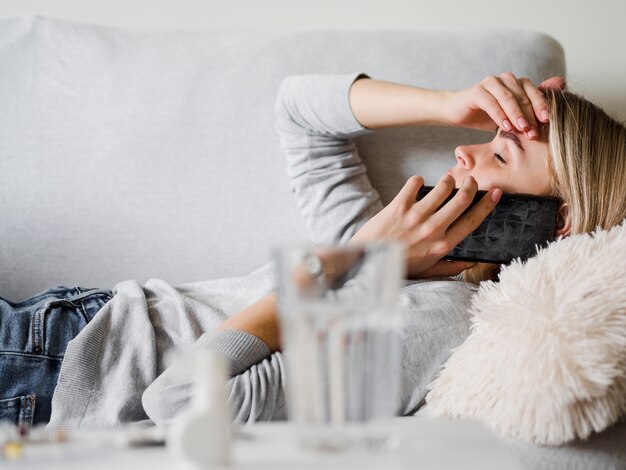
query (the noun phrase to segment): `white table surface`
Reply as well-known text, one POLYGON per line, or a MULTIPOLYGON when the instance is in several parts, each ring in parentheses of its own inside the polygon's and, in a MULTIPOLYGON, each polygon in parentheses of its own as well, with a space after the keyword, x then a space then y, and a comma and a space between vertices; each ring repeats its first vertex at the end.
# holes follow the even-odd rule
MULTIPOLYGON (((432 419, 421 417, 394 418, 391 423, 400 439, 398 449, 391 451, 352 451, 334 454, 301 450, 297 445, 294 426, 289 423, 260 423, 244 427, 243 434, 247 438, 238 438, 233 443, 230 468, 243 469, 321 469, 328 470, 357 468, 361 470, 378 469, 483 469, 522 469, 516 458, 494 434, 478 423, 466 421, 432 419)), ((113 444, 117 432, 111 431, 73 433, 69 442, 61 444, 45 444, 25 446, 22 458, 14 461, 0 460, 0 468, 50 470, 74 468, 95 469, 123 469, 127 468, 153 470, 189 467, 186 462, 172 458, 165 447, 126 448, 113 444)))

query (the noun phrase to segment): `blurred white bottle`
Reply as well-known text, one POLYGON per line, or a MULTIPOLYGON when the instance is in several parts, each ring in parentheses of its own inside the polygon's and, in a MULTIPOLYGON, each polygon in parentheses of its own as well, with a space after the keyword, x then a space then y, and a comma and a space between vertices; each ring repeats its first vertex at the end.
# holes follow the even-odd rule
POLYGON ((199 466, 207 466, 228 465, 230 461, 231 423, 231 414, 226 395, 225 386, 227 376, 225 359, 218 354, 206 351, 197 351, 184 356, 193 370, 194 384, 194 391, 190 408, 173 421, 169 427, 167 435, 167 446, 173 456, 187 460, 199 466))

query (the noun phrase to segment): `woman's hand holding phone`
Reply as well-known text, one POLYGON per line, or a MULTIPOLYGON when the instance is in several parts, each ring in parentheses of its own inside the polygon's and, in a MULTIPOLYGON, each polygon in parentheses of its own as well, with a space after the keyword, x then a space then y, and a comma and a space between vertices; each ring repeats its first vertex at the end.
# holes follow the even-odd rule
POLYGON ((410 178, 393 201, 365 224, 351 239, 350 244, 355 244, 386 240, 394 240, 404 242, 406 251, 407 273, 409 278, 426 278, 454 276, 471 267, 474 263, 459 261, 447 261, 441 259, 446 255, 469 234, 474 231, 493 210, 502 193, 500 189, 493 188, 473 207, 465 214, 461 216, 470 205, 478 189, 476 181, 469 175, 455 196, 446 204, 437 210, 451 194, 455 187, 455 180, 449 175, 445 175, 439 181, 433 190, 422 199, 416 202, 417 193, 424 184, 422 176, 414 176, 410 178))

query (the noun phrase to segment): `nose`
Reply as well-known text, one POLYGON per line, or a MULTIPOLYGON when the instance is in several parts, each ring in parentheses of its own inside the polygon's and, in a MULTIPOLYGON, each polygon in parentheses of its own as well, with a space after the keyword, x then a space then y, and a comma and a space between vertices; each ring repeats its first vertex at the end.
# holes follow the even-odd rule
POLYGON ((456 148, 455 153, 456 158, 459 163, 464 169, 470 170, 475 166, 475 162, 470 146, 460 146, 456 148))

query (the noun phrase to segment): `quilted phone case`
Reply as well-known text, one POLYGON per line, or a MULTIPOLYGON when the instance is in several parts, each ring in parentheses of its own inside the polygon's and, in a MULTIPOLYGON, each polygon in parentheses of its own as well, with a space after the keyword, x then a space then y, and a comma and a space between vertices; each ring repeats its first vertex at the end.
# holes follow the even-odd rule
MULTIPOLYGON (((544 246, 555 237, 557 215, 560 202, 558 198, 538 196, 526 194, 513 194, 503 193, 500 200, 492 212, 477 229, 460 242, 445 258, 492 263, 505 264, 518 257, 523 261, 536 254, 537 246, 544 246)), ((421 199, 434 187, 430 186, 423 186, 418 193, 417 200, 421 199)), ((473 207, 484 195, 487 191, 478 191, 471 205, 464 213, 473 207)), ((456 188, 441 206, 446 204, 457 193, 456 188)))

